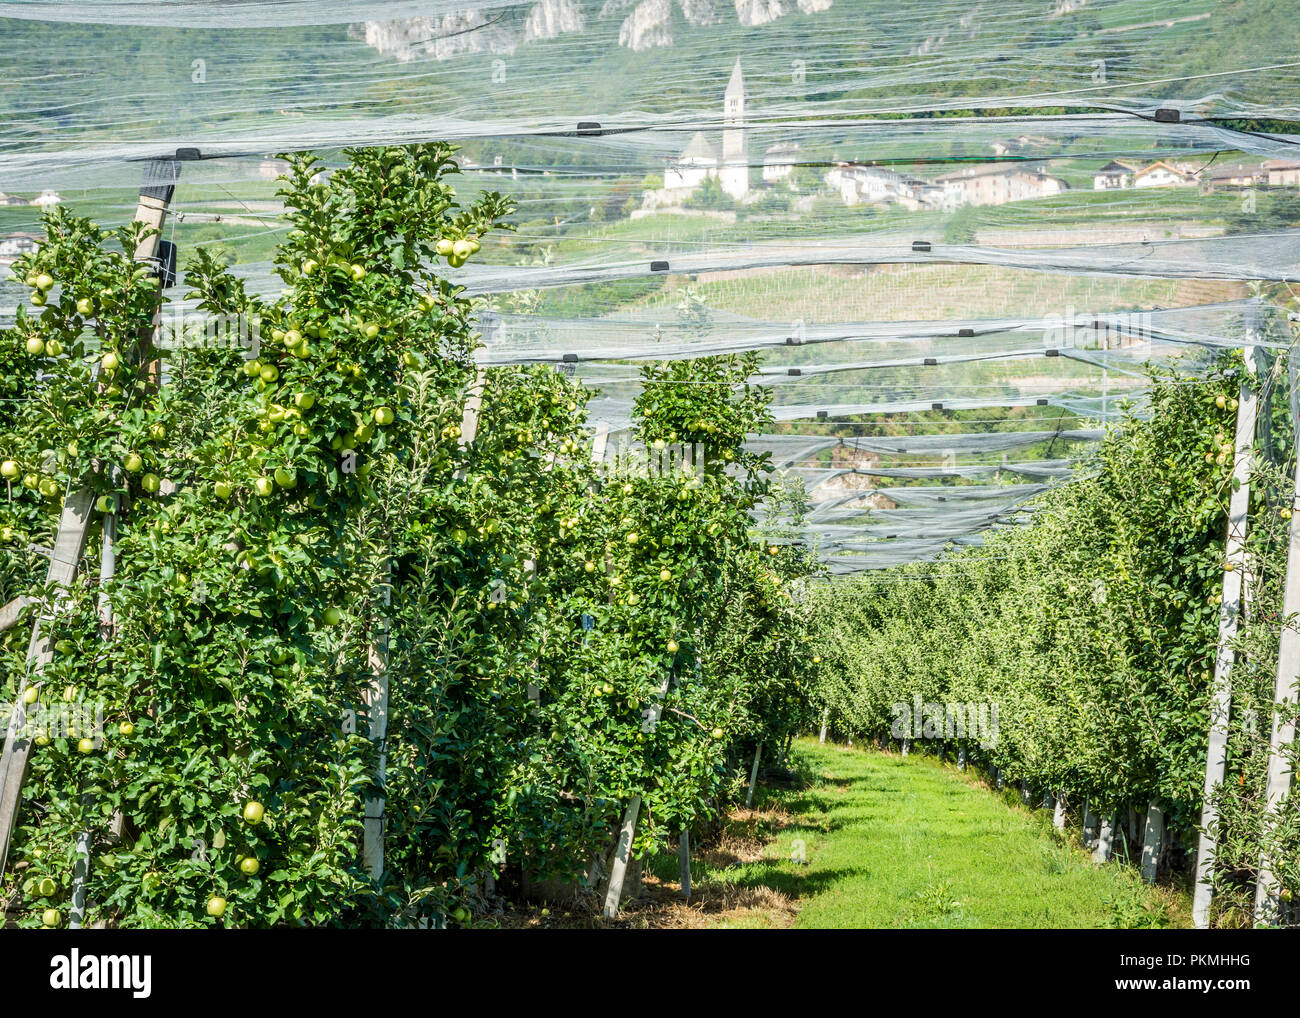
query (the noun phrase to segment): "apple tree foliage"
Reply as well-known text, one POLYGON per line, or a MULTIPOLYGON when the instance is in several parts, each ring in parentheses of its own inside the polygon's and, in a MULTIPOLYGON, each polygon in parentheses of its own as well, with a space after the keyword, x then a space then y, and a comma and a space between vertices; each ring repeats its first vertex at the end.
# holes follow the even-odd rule
MULTIPOLYGON (((704 454, 688 473, 600 469, 592 462, 583 386, 548 367, 474 368, 473 303, 436 268, 472 257, 513 208, 497 193, 460 204, 451 183, 453 148, 429 145, 347 152, 347 165, 329 172, 311 155, 293 155, 281 190, 291 227, 274 258, 284 289, 277 299, 253 297, 218 257, 200 249, 185 275, 203 320, 183 320, 154 345, 157 280, 132 258, 144 230, 135 224, 110 232, 60 209, 46 215, 47 243, 15 265, 33 299, 0 338, 0 458, 17 469, 0 506, 0 594, 31 593, 56 651, 35 686, 38 730, 10 866, 22 890, 13 914, 33 925, 47 907, 67 910, 78 834, 92 837, 87 920, 131 927, 406 924, 448 912, 484 876, 571 877, 609 844, 628 796, 643 795, 640 852, 721 803, 746 742, 781 739, 797 721, 808 658, 800 649, 807 617, 789 589, 809 564, 794 551, 755 549, 748 537, 766 463, 742 450, 744 435, 768 424, 765 394, 747 384, 752 358, 721 358, 649 368, 634 417, 644 442, 698 443, 704 454), (65 496, 88 489, 98 501, 80 581, 63 593, 41 589, 44 560, 27 546, 50 546, 65 496), (383 808, 384 873, 372 880, 361 860, 364 813, 383 808), (57 710, 91 703, 103 710, 102 740, 58 722, 57 710), (99 585, 101 522, 115 513, 114 572, 99 585), (482 395, 477 430, 470 442, 465 401, 473 389, 482 395), (386 739, 372 740, 381 686, 387 688, 386 739)), ((0 635, 10 697, 25 675, 26 624, 0 635)))
MULTIPOLYGON (((1243 374, 1242 358, 1235 353, 1223 355, 1201 384, 1153 372, 1149 409, 1140 415, 1131 406, 1072 483, 1041 495, 1024 525, 991 532, 981 547, 956 551, 939 562, 903 566, 826 597, 817 618, 827 661, 816 687, 837 729, 893 742, 894 705, 922 703, 999 705, 996 740, 964 739, 970 759, 999 767, 1006 778, 1063 796, 1076 812, 1088 801, 1096 813, 1158 803, 1179 843, 1194 855, 1200 813, 1224 571, 1228 501, 1231 496, 1236 399, 1243 374)), ((1263 375, 1261 446, 1252 468, 1248 555, 1251 607, 1239 634, 1228 777, 1220 789, 1223 816, 1218 878, 1239 906, 1259 858, 1260 806, 1266 763, 1290 510, 1294 448, 1286 388, 1272 366, 1263 375)), ((1281 827, 1295 859, 1296 823, 1292 806, 1281 827)), ((961 742, 939 730, 932 746, 961 742)))

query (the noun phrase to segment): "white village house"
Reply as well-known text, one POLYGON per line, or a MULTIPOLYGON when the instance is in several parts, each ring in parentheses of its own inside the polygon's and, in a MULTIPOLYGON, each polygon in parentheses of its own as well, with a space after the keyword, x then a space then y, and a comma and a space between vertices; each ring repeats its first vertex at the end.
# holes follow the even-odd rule
POLYGON ((63 202, 62 196, 58 192, 50 190, 44 190, 41 194, 31 200, 30 205, 34 206, 47 207, 57 205, 63 202))
POLYGON ((800 158, 801 148, 798 143, 779 143, 771 146, 765 151, 762 170, 762 180, 765 185, 771 185, 790 178, 800 158))
POLYGON ((1179 186, 1195 186, 1198 182, 1197 175, 1179 166, 1163 161, 1158 161, 1136 171, 1134 175, 1133 187, 1138 188, 1179 186))
POLYGON ((33 253, 38 249, 40 239, 37 235, 23 232, 16 232, 0 237, 0 262, 10 262, 22 256, 33 253))
POLYGON ((950 207, 998 205, 1016 201, 1054 196, 1069 189, 1069 185, 1064 179, 1047 173, 1044 168, 1015 164, 1010 165, 988 164, 964 168, 959 171, 939 176, 935 181, 944 187, 946 205, 950 207))
POLYGON ((1127 189, 1133 187, 1133 179, 1137 166, 1112 159, 1093 174, 1093 190, 1108 190, 1127 189))

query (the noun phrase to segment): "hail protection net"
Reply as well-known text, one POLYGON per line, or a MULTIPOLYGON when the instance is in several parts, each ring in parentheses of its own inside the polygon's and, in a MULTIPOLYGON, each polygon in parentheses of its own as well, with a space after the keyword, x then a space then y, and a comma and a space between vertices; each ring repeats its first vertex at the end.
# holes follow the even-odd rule
MULTIPOLYGON (((1089 451, 1125 413, 1143 413, 1146 370, 1153 364, 1194 386, 1217 351, 1253 344, 1273 360, 1289 352, 1289 327, 1270 295, 1300 279, 1300 84, 1300 25, 1281 0, 1033 0, 992 5, 969 0, 536 0, 471 7, 442 0, 249 2, 0 0, 0 33, 8 60, 0 78, 0 267, 40 243, 42 209, 61 203, 108 226, 132 218, 142 177, 164 157, 179 174, 166 234, 182 265, 165 314, 180 342, 198 314, 185 300, 184 260, 201 246, 220 254, 255 294, 275 295, 274 248, 288 227, 276 192, 281 153, 312 148, 330 171, 349 147, 447 139, 459 145, 460 191, 500 190, 518 204, 510 225, 462 269, 438 269, 477 298, 481 366, 551 363, 593 389, 590 422, 610 458, 635 445, 631 408, 645 384, 645 363, 756 351, 754 384, 772 393, 773 433, 750 436, 753 450, 770 453, 774 483, 803 494, 805 512, 759 514, 756 537, 815 546, 833 576, 936 557, 1032 514, 1034 495, 1086 473, 1089 451)), ((0 322, 10 321, 26 289, 0 281, 0 322)))

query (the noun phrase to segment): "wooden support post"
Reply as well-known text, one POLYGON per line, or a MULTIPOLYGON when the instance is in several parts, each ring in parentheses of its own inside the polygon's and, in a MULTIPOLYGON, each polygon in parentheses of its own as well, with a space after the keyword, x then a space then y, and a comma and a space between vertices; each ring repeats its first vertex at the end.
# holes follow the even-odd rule
POLYGON ((904 738, 901 745, 901 756, 906 758, 909 754, 910 748, 910 739, 904 738))
POLYGON ((756 747, 753 759, 750 776, 745 805, 747 809, 752 808, 760 761, 762 748, 761 741, 756 747))
MULTIPOLYGON (((609 881, 604 906, 604 914, 607 919, 613 919, 617 917, 620 902, 641 802, 641 794, 634 794, 626 808, 609 875, 609 881)), ((647 723, 652 731, 662 715, 663 703, 668 691, 671 676, 666 676, 661 685, 658 699, 651 704, 649 717, 647 723)))
POLYGON ((1065 827, 1066 813, 1066 804, 1065 799, 1062 793, 1058 792, 1053 798, 1053 822, 1054 826, 1057 830, 1064 831, 1065 827))
POLYGON ((967 764, 967 751, 966 746, 963 744, 959 746, 957 754, 957 767, 959 771, 965 771, 967 764))
MULTIPOLYGON (((40 618, 35 623, 27 657, 28 674, 20 679, 8 722, 3 753, 0 757, 0 876, 4 872, 7 856, 21 801, 21 791, 32 743, 26 729, 26 713, 22 695, 30 681, 37 680, 53 657, 53 645, 47 630, 43 632, 40 618)), ((90 525, 93 502, 92 490, 87 488, 73 492, 65 501, 47 575, 47 585, 59 590, 65 590, 73 584, 84 550, 90 525)))
POLYGON ((1028 806, 1032 803, 1032 788, 1027 780, 1022 780, 1021 785, 1021 800, 1023 805, 1028 806))
POLYGON ((1103 815, 1096 846, 1094 850, 1093 861, 1099 864, 1104 864, 1110 860, 1113 848, 1114 833, 1118 822, 1118 812, 1112 811, 1103 815))
MULTIPOLYGON (((1272 716, 1264 807, 1263 834, 1266 845, 1273 833, 1278 810, 1291 791, 1292 771, 1287 754, 1295 744, 1296 724, 1286 716, 1300 699, 1300 631, 1292 624, 1285 624, 1281 631, 1274 692, 1275 711, 1272 716)), ((1289 542, 1282 618, 1289 619, 1300 613, 1300 464, 1294 480, 1293 513, 1289 526, 1289 542)), ((1255 921, 1260 924, 1275 924, 1280 912, 1279 887, 1273 871, 1273 862, 1265 848, 1262 852, 1257 873, 1254 909, 1255 921)))
POLYGON ((0 608, 0 632, 7 630, 17 623, 26 609, 35 603, 36 599, 28 596, 23 595, 16 598, 0 608))
POLYGON ((1154 883, 1157 873, 1164 840, 1164 811, 1152 800, 1147 809, 1142 855, 1141 872, 1143 880, 1148 883, 1154 883))
MULTIPOLYGON (((1237 487, 1231 492, 1225 556, 1233 568, 1224 575, 1206 762, 1193 905, 1193 923, 1198 928, 1207 928, 1213 892, 1212 881, 1217 847, 1218 813, 1213 797, 1226 772, 1228 735, 1232 699, 1231 672, 1235 656, 1232 646, 1242 611, 1243 581, 1246 564, 1245 545, 1250 492, 1249 484, 1257 415, 1256 392, 1248 379, 1243 379, 1238 400, 1233 477, 1237 487)), ((1258 350, 1251 346, 1246 362, 1252 377, 1255 372, 1258 350)))
POLYGON ((686 901, 690 901, 691 891, 690 846, 689 830, 684 828, 679 835, 679 856, 681 895, 686 901))
POLYGON ((604 917, 613 920, 617 917, 622 890, 631 853, 631 847, 641 803, 641 794, 634 794, 626 808, 612 865, 604 906, 604 917))
POLYGON ((819 743, 824 745, 826 741, 828 732, 829 712, 828 706, 824 711, 820 730, 819 743))

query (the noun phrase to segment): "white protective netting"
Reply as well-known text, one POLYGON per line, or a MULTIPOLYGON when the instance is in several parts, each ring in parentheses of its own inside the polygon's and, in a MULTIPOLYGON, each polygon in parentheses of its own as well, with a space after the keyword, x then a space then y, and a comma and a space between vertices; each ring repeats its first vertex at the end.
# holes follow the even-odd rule
MULTIPOLYGON (((1289 331, 1267 288, 1300 282, 1300 93, 1300 24, 1282 0, 1040 0, 993 5, 966 0, 524 0, 471 7, 442 0, 249 2, 0 0, 6 66, 0 77, 0 267, 40 239, 42 203, 60 202, 107 225, 131 219, 141 175, 158 157, 182 157, 167 235, 184 260, 199 246, 218 248, 254 293, 275 295, 274 247, 287 228, 276 190, 277 153, 313 148, 327 168, 344 163, 343 147, 441 140, 460 143, 461 191, 499 190, 516 200, 511 233, 490 237, 470 265, 444 272, 480 299, 481 365, 551 362, 593 388, 592 427, 625 441, 645 362, 757 351, 753 383, 771 388, 775 429, 750 443, 771 456, 777 479, 806 490, 805 520, 755 520, 761 539, 815 545, 834 575, 932 557, 1025 518, 1034 496, 1074 475, 1109 423, 1144 407, 1144 372, 1153 364, 1193 386, 1215 352, 1252 343, 1276 355, 1289 349, 1289 331)), ((10 321, 25 288, 0 281, 0 323, 10 321)), ((191 321, 182 272, 168 313, 191 321)))

